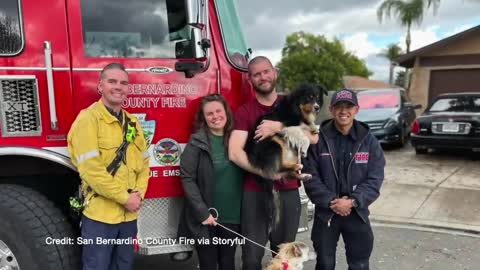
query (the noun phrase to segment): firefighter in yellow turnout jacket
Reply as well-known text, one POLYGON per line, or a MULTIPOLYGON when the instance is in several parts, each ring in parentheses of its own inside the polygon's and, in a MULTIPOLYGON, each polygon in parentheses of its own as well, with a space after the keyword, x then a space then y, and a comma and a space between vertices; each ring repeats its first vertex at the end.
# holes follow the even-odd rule
POLYGON ((136 221, 147 186, 149 175, 149 158, 146 144, 140 124, 134 116, 121 109, 121 105, 127 96, 128 90, 128 75, 124 68, 121 64, 113 63, 108 65, 102 70, 98 86, 98 90, 102 98, 80 113, 72 126, 68 136, 68 148, 71 158, 79 173, 82 180, 82 189, 84 197, 84 206, 82 220, 82 239, 92 239, 94 243, 84 245, 82 254, 83 270, 96 269, 111 269, 128 270, 132 268, 134 250, 131 241, 127 244, 116 244, 98 244, 98 239, 110 240, 123 239, 133 239, 138 231, 136 221))
POLYGON ((92 219, 106 223, 113 224, 137 219, 137 212, 128 211, 124 206, 130 196, 129 191, 138 191, 143 199, 146 189, 149 175, 148 154, 140 125, 134 117, 124 111, 124 116, 129 118, 136 128, 136 136, 127 147, 125 158, 126 164, 121 161, 118 169, 113 177, 107 170, 107 166, 117 157, 116 151, 123 142, 124 138, 123 130, 126 119, 121 123, 115 116, 111 114, 102 102, 98 101, 80 113, 72 127, 68 138, 69 142, 69 149, 73 162, 77 167, 83 182, 82 186, 85 202, 84 215, 92 219))

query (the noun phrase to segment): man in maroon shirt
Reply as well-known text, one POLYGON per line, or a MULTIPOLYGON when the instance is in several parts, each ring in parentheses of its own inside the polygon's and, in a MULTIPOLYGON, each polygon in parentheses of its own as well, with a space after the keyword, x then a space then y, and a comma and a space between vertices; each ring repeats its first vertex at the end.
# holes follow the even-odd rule
MULTIPOLYGON (((244 236, 262 245, 266 244, 267 240, 270 240, 271 250, 278 251, 278 244, 294 241, 298 229, 300 214, 300 200, 298 188, 299 184, 298 180, 278 181, 274 182, 274 188, 279 191, 280 205, 280 221, 271 229, 272 213, 268 201, 268 193, 258 181, 255 175, 263 176, 262 171, 252 166, 249 162, 244 149, 250 133, 255 132, 255 139, 261 140, 280 132, 283 127, 282 123, 273 121, 265 120, 256 128, 256 124, 259 118, 272 110, 277 103, 279 98, 275 88, 277 80, 277 72, 267 57, 259 56, 251 60, 248 65, 249 79, 255 90, 256 98, 240 106, 235 114, 235 127, 229 141, 229 159, 248 172, 245 177, 242 209, 241 230, 244 236)), ((247 241, 243 248, 242 254, 243 270, 260 270, 263 257, 265 250, 247 241)), ((311 141, 318 142, 318 135, 312 135, 311 141)), ((278 180, 283 176, 279 174, 274 178, 278 180)))

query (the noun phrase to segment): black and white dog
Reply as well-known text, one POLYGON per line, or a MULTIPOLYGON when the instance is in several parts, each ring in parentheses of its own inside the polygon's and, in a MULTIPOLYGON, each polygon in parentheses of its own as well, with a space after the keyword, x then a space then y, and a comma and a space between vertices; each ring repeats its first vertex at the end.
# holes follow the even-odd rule
POLYGON ((298 179, 304 181, 311 179, 311 174, 302 174, 297 168, 297 164, 301 164, 301 158, 306 156, 308 148, 311 143, 307 133, 315 134, 319 132, 319 128, 316 124, 317 115, 323 104, 323 96, 328 94, 327 90, 321 86, 316 86, 309 84, 304 84, 299 87, 283 98, 272 111, 259 119, 257 126, 264 120, 280 121, 284 127, 282 132, 271 137, 260 141, 254 141, 253 134, 248 138, 246 149, 248 159, 251 165, 261 170, 268 179, 258 177, 258 180, 270 194, 267 204, 268 209, 273 206, 274 220, 277 224, 280 218, 279 212, 280 206, 278 194, 273 187, 274 185, 272 180, 277 173, 287 172, 287 179, 298 179))
POLYGON ((305 133, 309 132, 313 134, 318 133, 318 127, 316 123, 317 114, 323 104, 323 96, 327 93, 324 87, 307 84, 303 84, 281 100, 271 113, 266 114, 258 121, 257 126, 264 120, 280 121, 284 127, 281 133, 261 141, 255 141, 252 136, 248 139, 246 150, 250 164, 260 170, 271 179, 276 173, 283 172, 287 172, 287 178, 307 180, 308 175, 302 175, 295 169, 301 158, 305 156, 311 142, 305 133))

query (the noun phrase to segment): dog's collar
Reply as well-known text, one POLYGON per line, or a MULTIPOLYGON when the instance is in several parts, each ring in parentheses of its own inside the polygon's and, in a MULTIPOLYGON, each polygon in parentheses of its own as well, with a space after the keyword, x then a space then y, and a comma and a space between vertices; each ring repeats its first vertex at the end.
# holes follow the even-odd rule
POLYGON ((284 261, 283 263, 282 261, 283 269, 284 270, 288 270, 288 262, 284 261))

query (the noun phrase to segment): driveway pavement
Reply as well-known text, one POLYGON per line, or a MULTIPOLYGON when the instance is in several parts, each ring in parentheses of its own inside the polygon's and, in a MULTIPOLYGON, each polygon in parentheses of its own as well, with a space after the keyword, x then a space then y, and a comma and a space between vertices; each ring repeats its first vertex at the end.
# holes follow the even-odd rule
POLYGON ((385 171, 385 181, 382 187, 380 198, 371 206, 372 220, 378 222, 408 224, 413 224, 427 227, 458 230, 473 233, 480 233, 480 162, 477 154, 458 152, 435 152, 424 155, 416 155, 411 145, 400 149, 393 149, 385 148, 385 153, 387 164, 385 171))

